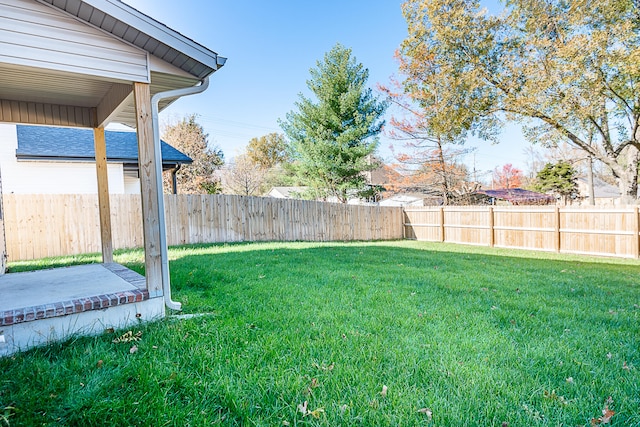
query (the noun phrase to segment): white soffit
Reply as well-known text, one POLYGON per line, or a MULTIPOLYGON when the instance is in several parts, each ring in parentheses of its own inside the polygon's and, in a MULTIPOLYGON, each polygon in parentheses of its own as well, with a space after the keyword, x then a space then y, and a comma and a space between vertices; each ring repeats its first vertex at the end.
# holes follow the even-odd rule
POLYGON ((0 74, 4 83, 11 83, 0 87, 1 94, 0 98, 4 99, 30 102, 73 105, 84 107, 92 107, 98 104, 99 102, 117 80, 100 80, 86 76, 29 67, 0 64, 0 74))

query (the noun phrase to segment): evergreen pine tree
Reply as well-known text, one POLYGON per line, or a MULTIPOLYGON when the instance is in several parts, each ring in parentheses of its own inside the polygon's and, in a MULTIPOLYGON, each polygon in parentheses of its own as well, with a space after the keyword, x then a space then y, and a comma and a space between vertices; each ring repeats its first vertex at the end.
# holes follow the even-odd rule
POLYGON ((369 71, 353 57, 351 50, 337 44, 325 56, 323 61, 317 61, 317 67, 310 70, 311 77, 306 84, 318 101, 307 98, 300 93, 296 111, 291 111, 281 125, 288 139, 289 152, 300 181, 310 189, 310 196, 315 197, 335 196, 340 202, 346 203, 349 197, 355 193, 360 194, 366 191, 366 180, 363 172, 374 169, 377 165, 370 160, 378 145, 377 135, 381 132, 384 122, 381 117, 387 106, 386 102, 380 102, 366 86, 369 71))
POLYGON ((555 164, 547 163, 543 169, 537 174, 535 188, 536 190, 544 192, 551 192, 562 197, 565 202, 568 197, 577 192, 577 188, 576 177, 577 173, 570 163, 562 160, 555 164))

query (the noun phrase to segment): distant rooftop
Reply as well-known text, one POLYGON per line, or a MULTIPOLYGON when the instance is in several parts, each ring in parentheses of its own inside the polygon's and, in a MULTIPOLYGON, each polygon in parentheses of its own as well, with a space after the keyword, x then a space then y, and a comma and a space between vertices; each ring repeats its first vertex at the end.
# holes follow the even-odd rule
MULTIPOLYGON (((74 161, 95 161, 94 135, 92 130, 87 129, 17 125, 17 131, 18 147, 16 151, 16 157, 21 160, 74 161)), ((105 131, 107 161, 114 163, 123 163, 127 169, 137 169, 138 155, 137 134, 133 132, 121 131, 105 131)), ((161 141, 162 160, 163 168, 168 169, 180 164, 192 164, 192 159, 186 155, 165 142, 161 141)))
POLYGON ((539 193, 519 188, 512 188, 508 189, 480 190, 475 193, 482 194, 497 199, 505 200, 517 205, 536 204, 551 204, 556 202, 555 197, 551 195, 539 193))
POLYGON ((288 187, 284 187, 280 186, 278 187, 272 187, 268 194, 272 197, 293 198, 299 198, 301 194, 305 192, 309 187, 294 186, 288 187))

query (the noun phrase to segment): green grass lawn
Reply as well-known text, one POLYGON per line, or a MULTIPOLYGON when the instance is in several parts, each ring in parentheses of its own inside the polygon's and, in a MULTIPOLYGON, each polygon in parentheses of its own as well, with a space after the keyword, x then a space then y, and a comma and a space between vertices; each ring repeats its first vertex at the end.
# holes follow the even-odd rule
MULTIPOLYGON (((113 344, 112 340, 127 330, 72 340, 0 360, 0 425, 13 425, 270 426, 320 425, 327 426, 592 426, 607 405, 615 414, 600 425, 640 427, 640 265, 638 261, 588 258, 405 241, 385 243, 316 244, 300 243, 246 244, 172 248, 170 252, 174 299, 183 303, 184 313, 203 314, 187 318, 172 318, 131 329, 143 333, 139 342, 113 344)), ((92 256, 9 265, 14 270, 97 260, 92 256)), ((117 253, 116 260, 142 273, 141 251, 117 253)))

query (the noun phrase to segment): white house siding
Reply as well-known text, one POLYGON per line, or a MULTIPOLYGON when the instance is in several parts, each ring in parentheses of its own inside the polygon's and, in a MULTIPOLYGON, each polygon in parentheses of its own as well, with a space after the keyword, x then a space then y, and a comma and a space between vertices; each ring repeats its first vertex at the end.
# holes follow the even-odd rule
POLYGON ((124 193, 129 194, 140 194, 141 190, 140 186, 140 182, 138 178, 135 178, 130 176, 124 175, 124 193))
MULTIPOLYGON (((92 194, 97 193, 97 179, 95 162, 60 162, 38 161, 18 161, 16 157, 17 141, 17 133, 15 125, 0 124, 0 173, 2 180, 2 191, 6 194, 92 194)), ((120 194, 126 193, 124 176, 122 164, 110 164, 108 166, 109 193, 120 194)))
POLYGON ((150 82, 150 75, 146 52, 136 47, 123 42, 108 34, 79 21, 55 8, 30 0, 0 0, 0 63, 4 63, 118 79, 124 81, 150 82))

